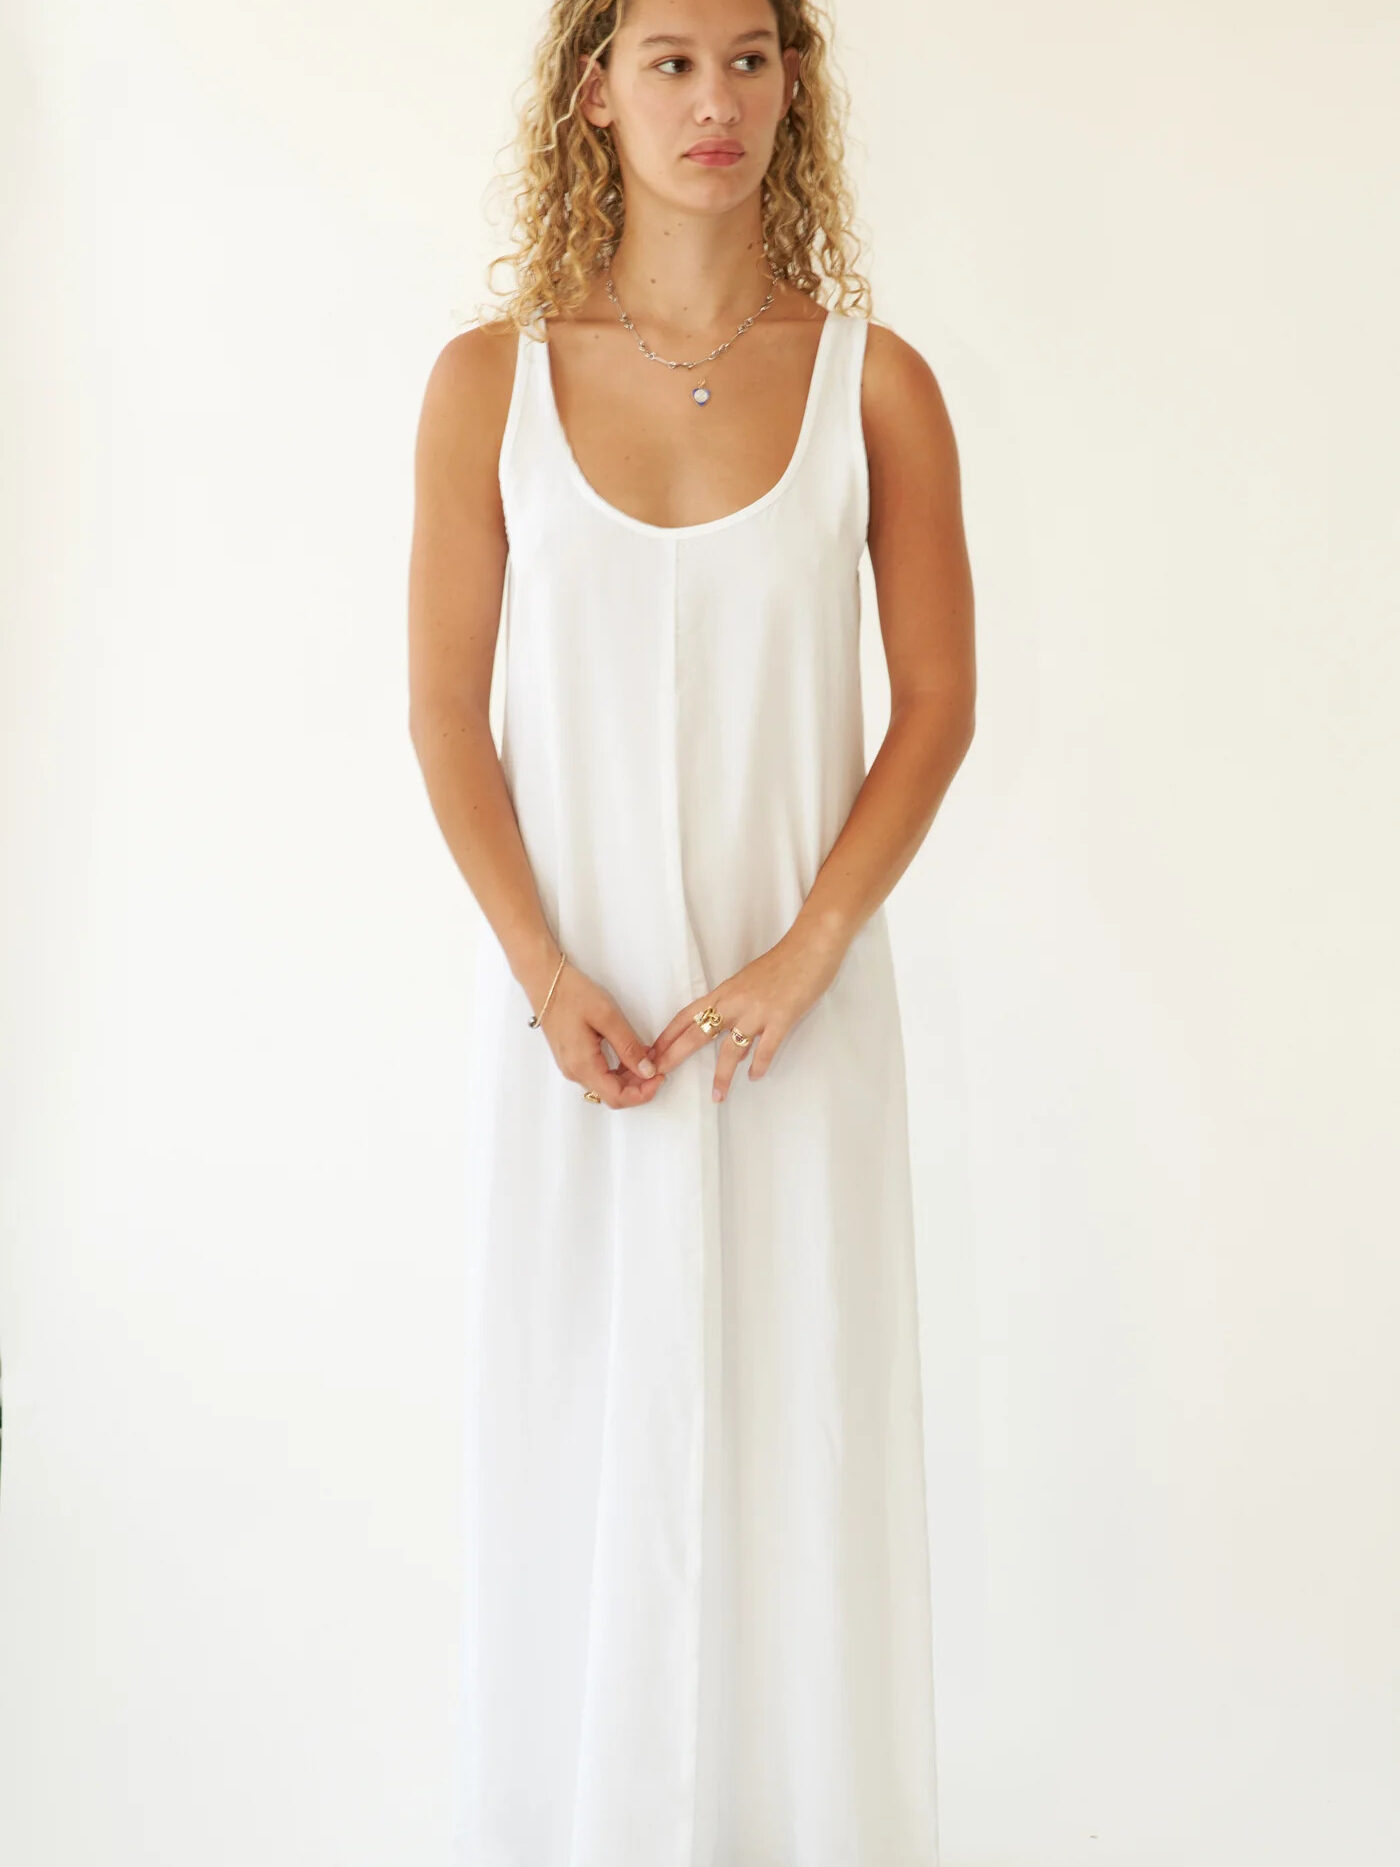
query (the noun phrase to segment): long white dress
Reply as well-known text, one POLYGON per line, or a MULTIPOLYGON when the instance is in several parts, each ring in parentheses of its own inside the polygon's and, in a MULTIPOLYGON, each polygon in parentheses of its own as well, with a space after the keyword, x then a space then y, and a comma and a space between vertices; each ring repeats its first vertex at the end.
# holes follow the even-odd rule
MULTIPOLYGON (((937 1867, 934 1724, 923 1439, 904 1052, 884 910, 857 933, 834 980, 755 1082, 741 1061, 726 1101, 711 1101, 712 1048, 678 1066, 649 1105, 614 1112, 563 1078, 490 929, 478 948, 469 1090, 470 1199, 465 1572, 453 1867, 937 1867)), ((570 960, 609 990, 644 1041, 789 929, 865 777, 859 655, 860 587, 870 494, 859 407, 866 321, 827 311, 796 449, 778 484, 747 507, 714 521, 665 529, 623 514, 585 481, 561 428, 545 343, 522 333, 499 467, 508 533, 502 762, 546 916, 570 960)))

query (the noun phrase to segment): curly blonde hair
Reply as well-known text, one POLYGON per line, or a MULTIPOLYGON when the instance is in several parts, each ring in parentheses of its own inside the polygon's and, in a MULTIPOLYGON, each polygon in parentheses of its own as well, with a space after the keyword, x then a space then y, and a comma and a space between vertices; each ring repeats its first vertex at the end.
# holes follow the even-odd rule
MULTIPOLYGON (((513 248, 493 260, 486 271, 489 289, 498 266, 512 265, 515 283, 496 310, 522 330, 539 317, 572 311, 586 298, 602 262, 615 248, 624 224, 624 200, 616 149, 575 107, 585 76, 581 61, 587 57, 606 67, 608 47, 620 24, 625 0, 553 0, 546 30, 536 51, 532 78, 514 146, 516 166, 498 179, 514 198, 513 248)), ((761 187, 765 251, 775 278, 843 311, 871 315, 871 286, 854 264, 861 251, 844 164, 845 93, 829 64, 830 27, 814 0, 771 0, 782 48, 799 52, 798 88, 777 128, 773 154, 761 187)))

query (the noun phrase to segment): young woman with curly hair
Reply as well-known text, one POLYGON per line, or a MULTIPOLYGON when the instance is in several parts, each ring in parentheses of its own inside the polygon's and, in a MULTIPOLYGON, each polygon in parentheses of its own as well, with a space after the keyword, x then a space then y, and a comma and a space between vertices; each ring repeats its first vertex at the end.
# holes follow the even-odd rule
POLYGON ((456 1867, 936 1867, 937 1837, 923 1431, 904 1047, 883 901, 919 847, 974 732, 973 610, 954 438, 936 378, 914 347, 869 317, 870 288, 858 272, 826 25, 809 0, 554 0, 521 124, 513 289, 492 317, 448 340, 430 372, 418 430, 410 588, 411 733, 438 823, 482 912, 468 1077, 471 1192, 464 1596, 455 1844, 456 1867), (860 677, 860 561, 868 548, 891 690, 889 725, 867 771, 860 677), (498 658, 505 674, 499 751, 488 712, 498 658))

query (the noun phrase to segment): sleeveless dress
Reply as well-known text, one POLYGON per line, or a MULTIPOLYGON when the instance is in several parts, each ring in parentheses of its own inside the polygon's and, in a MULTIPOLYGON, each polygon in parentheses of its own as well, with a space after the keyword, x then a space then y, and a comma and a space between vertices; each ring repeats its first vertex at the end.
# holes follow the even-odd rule
MULTIPOLYGON (((937 1867, 929 1568, 905 1064, 884 909, 861 926, 834 980, 752 1083, 742 1059, 725 1102, 711 1100, 714 1042, 677 1067, 649 1104, 615 1112, 563 1077, 489 926, 478 945, 468 1087, 470 1199, 464 1593, 453 1811, 453 1867, 937 1867)), ((865 776, 858 628, 870 488, 859 406, 866 321, 827 311, 794 454, 768 493, 721 519, 667 529, 622 513, 583 478, 557 414, 546 342, 521 333, 499 467, 508 536, 501 760, 541 901, 564 953, 610 992, 643 1041, 782 936, 797 914, 865 776)))

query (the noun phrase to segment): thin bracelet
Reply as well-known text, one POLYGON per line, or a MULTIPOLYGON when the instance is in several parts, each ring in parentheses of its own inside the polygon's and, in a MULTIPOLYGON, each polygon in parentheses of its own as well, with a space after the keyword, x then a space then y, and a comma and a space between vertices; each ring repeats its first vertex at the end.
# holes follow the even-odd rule
POLYGON ((539 1012, 531 1017, 528 1022, 529 1028, 535 1028, 539 1026, 549 1003, 561 972, 565 963, 566 956, 561 951, 561 957, 544 1002, 539 1012))

